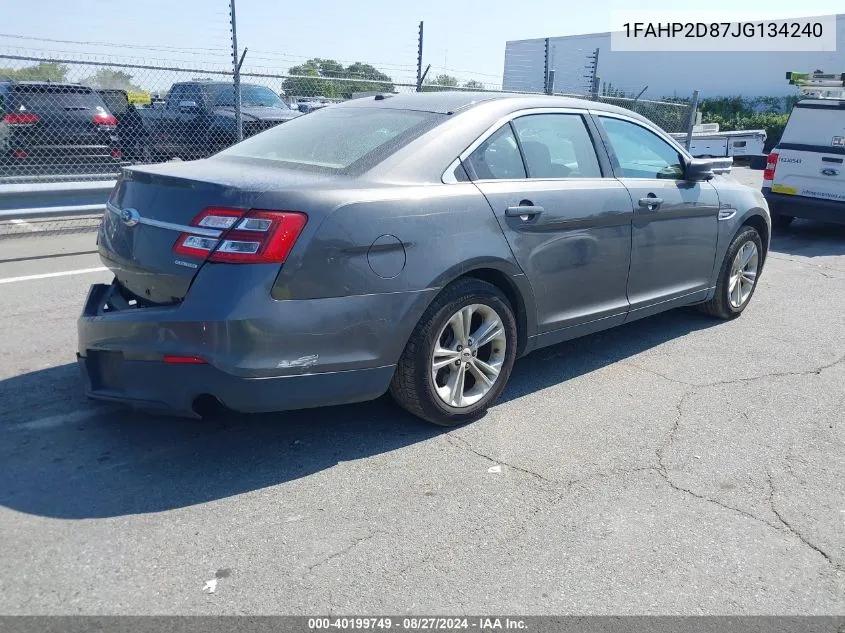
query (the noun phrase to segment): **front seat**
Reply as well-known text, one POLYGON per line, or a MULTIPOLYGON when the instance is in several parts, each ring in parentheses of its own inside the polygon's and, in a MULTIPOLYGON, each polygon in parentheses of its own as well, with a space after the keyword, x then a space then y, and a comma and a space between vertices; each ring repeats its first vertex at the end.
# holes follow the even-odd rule
POLYGON ((523 152, 532 178, 552 178, 556 177, 552 163, 549 148, 544 144, 537 141, 523 141, 522 146, 523 152))

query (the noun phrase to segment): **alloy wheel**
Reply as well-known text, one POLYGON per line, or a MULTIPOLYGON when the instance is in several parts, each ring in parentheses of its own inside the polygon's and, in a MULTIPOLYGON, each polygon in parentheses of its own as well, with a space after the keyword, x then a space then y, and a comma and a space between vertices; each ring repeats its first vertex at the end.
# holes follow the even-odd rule
POLYGON ((753 241, 747 241, 740 248, 733 261, 728 286, 728 296, 731 306, 735 309, 741 309, 749 298, 754 288, 759 269, 759 252, 753 241))
POLYGON ((451 407, 460 408, 471 406, 483 398, 493 387, 499 378, 504 361, 507 343, 505 331, 501 318, 492 307, 482 304, 473 304, 464 307, 451 316, 438 335, 431 361, 431 373, 435 391, 442 402, 451 407))

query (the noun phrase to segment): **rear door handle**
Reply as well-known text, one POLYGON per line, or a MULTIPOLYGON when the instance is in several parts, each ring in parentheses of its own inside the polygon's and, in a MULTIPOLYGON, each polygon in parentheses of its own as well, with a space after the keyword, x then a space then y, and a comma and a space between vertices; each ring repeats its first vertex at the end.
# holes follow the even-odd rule
POLYGON ((662 203, 663 203, 663 199, 658 197, 652 196, 648 196, 639 199, 638 203, 640 207, 646 208, 652 210, 659 208, 662 203))
POLYGON ((513 206, 506 208, 505 215, 508 217, 520 217, 524 221, 531 217, 541 214, 544 210, 543 206, 529 205, 521 205, 517 206, 513 206))

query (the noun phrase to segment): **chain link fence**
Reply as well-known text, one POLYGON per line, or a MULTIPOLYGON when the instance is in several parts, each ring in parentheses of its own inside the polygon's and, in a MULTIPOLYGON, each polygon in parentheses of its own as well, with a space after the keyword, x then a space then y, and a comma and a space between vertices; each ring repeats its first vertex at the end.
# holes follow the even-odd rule
MULTIPOLYGON (((13 54, 0 50, 0 184, 112 179, 124 165, 205 158, 244 138, 306 113, 337 102, 374 94, 414 92, 418 89, 414 78, 395 81, 369 64, 332 65, 302 65, 296 68, 303 74, 279 73, 270 69, 250 68, 241 72, 241 128, 235 116, 235 92, 231 68, 207 66, 193 68, 161 66, 82 56, 59 58, 34 54, 13 54)), ((636 111, 670 132, 684 132, 690 120, 689 105, 601 96, 596 99, 636 111)), ((500 90, 501 87, 470 80, 459 86, 444 74, 423 84, 420 90, 500 90)))

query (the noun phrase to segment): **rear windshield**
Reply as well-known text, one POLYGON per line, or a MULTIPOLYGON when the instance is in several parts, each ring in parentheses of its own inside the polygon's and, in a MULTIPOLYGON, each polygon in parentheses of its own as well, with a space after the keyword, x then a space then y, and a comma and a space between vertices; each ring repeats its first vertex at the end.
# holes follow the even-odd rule
POLYGON ((381 161, 404 144, 440 123, 447 115, 425 112, 381 108, 329 107, 296 118, 250 138, 222 152, 222 155, 267 159, 295 165, 340 171, 360 165, 370 167, 381 161))
POLYGON ((92 110, 103 107, 103 103, 97 94, 89 89, 63 86, 17 86, 15 89, 16 101, 30 111, 38 113, 39 112, 85 110, 92 110))
MULTIPOLYGON (((282 101, 280 97, 267 87, 252 85, 241 85, 240 89, 241 97, 241 102, 243 106, 254 106, 275 107, 285 109, 289 109, 287 105, 282 101)), ((234 106, 234 85, 214 85, 205 87, 214 106, 234 106)))
POLYGON ((796 105, 793 109, 785 128, 780 142, 785 143, 824 146, 837 146, 845 149, 845 107, 839 107, 837 102, 829 107, 803 107, 796 105))

